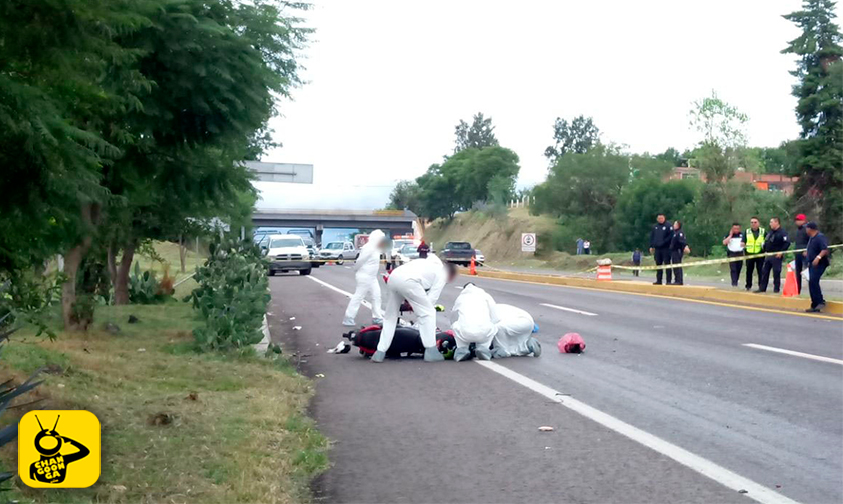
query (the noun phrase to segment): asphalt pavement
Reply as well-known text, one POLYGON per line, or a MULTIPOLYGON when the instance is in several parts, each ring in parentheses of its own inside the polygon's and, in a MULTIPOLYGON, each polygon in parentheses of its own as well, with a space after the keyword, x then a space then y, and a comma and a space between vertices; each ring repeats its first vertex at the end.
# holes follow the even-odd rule
MULTIPOLYGON (((273 297, 269 318, 272 336, 317 384, 311 411, 321 430, 333 440, 332 468, 314 483, 317 498, 325 502, 709 502, 778 502, 843 503, 843 322, 836 319, 621 293, 480 278, 473 279, 498 301, 527 309, 539 325, 543 356, 494 360, 492 369, 469 362, 428 364, 418 359, 394 360, 377 366, 353 352, 339 355, 325 353, 341 340, 341 318, 354 283, 353 270, 345 266, 322 266, 309 277, 288 274, 269 279, 273 297), (584 355, 559 354, 554 345, 562 333, 579 332, 588 344, 584 355), (540 425, 554 427, 553 432, 539 432, 540 425)), ((445 288, 440 301, 450 308, 466 277, 445 288)), ((362 307, 357 322, 368 323, 372 313, 362 307)), ((448 313, 437 316, 440 329, 449 327, 448 313)))

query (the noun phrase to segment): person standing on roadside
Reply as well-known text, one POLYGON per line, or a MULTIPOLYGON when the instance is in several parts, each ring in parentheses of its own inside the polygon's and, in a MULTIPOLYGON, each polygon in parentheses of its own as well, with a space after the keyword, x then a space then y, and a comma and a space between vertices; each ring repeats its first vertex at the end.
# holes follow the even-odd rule
POLYGON ((811 308, 806 310, 806 312, 813 313, 820 312, 825 306, 825 302, 820 285, 821 278, 829 264, 828 254, 829 254, 828 242, 824 234, 818 231, 818 225, 814 222, 809 222, 805 226, 809 241, 807 245, 807 250, 802 254, 806 261, 809 272, 809 290, 811 298, 811 308))
MULTIPOLYGON (((795 223, 797 227, 794 243, 796 249, 805 249, 809 241, 809 237, 805 225, 807 219, 805 214, 798 214, 795 218, 795 223)), ((803 269, 808 269, 809 266, 803 253, 796 253, 794 258, 795 266, 795 270, 798 293, 801 294, 802 284, 802 277, 801 273, 803 269)))
MULTIPOLYGON (((746 255, 758 254, 762 252, 766 234, 766 231, 760 227, 760 221, 758 217, 752 217, 750 223, 750 228, 743 233, 743 239, 741 245, 745 250, 746 255)), ((745 260, 746 270, 746 282, 745 287, 748 292, 752 289, 753 280, 753 269, 757 272, 758 281, 760 286, 761 282, 763 264, 764 260, 762 256, 757 258, 749 258, 745 260)))
MULTIPOLYGON (((651 231, 650 242, 650 253, 653 254, 656 265, 668 265, 671 263, 670 250, 670 246, 673 233, 672 225, 667 221, 664 214, 657 215, 657 222, 651 231)), ((656 272, 656 280, 653 285, 662 285, 663 270, 659 268, 656 272)), ((666 280, 667 284, 671 284, 672 275, 671 268, 666 268, 666 280)))
POLYGON ((591 244, 589 240, 584 240, 583 245, 583 251, 584 255, 590 255, 591 251, 591 244))
POLYGON ((584 241, 581 237, 576 240, 576 255, 581 255, 583 254, 584 246, 584 241))
MULTIPOLYGON (((640 266, 641 264, 642 254, 640 249, 636 248, 632 255, 632 262, 634 266, 640 266)), ((638 269, 633 270, 633 276, 638 277, 640 272, 638 269)))
MULTIPOLYGON (((683 254, 690 251, 687 243, 686 235, 683 230, 681 221, 677 220, 673 224, 673 232, 670 245, 670 255, 671 264, 682 264, 683 254)), ((683 285, 684 281, 683 268, 679 267, 674 267, 673 272, 674 280, 673 285, 683 285)), ((667 284, 670 284, 669 279, 667 284)))
MULTIPOLYGON (((744 251, 743 240, 740 223, 733 223, 730 232, 724 237, 723 244, 727 250, 727 257, 731 258, 744 256, 744 251)), ((732 287, 737 287, 739 282, 741 270, 744 262, 736 259, 735 261, 730 262, 731 283, 732 287)))
POLYGON ((427 258, 430 251, 430 248, 427 243, 426 243, 423 239, 417 249, 418 255, 419 253, 419 258, 423 258, 421 259, 427 258))
POLYGON ((769 280, 771 270, 773 274, 773 279, 774 293, 779 293, 780 289, 781 275, 783 252, 789 248, 790 244, 787 232, 782 228, 778 217, 773 217, 770 221, 770 232, 766 235, 763 250, 768 253, 779 252, 778 254, 764 257, 764 263, 761 278, 759 284, 759 289, 754 292, 761 293, 766 292, 769 280))

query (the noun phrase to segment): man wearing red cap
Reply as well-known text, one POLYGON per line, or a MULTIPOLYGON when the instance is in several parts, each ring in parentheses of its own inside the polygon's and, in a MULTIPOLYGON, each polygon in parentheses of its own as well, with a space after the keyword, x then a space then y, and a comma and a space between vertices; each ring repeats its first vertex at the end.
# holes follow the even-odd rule
MULTIPOLYGON (((809 239, 805 226, 807 218, 805 214, 798 214, 795 218, 795 222, 797 229, 795 239, 795 245, 796 249, 806 249, 809 239)), ((798 291, 801 295, 802 281, 802 277, 801 273, 803 269, 807 269, 808 267, 806 260, 802 253, 795 253, 795 271, 798 291)))

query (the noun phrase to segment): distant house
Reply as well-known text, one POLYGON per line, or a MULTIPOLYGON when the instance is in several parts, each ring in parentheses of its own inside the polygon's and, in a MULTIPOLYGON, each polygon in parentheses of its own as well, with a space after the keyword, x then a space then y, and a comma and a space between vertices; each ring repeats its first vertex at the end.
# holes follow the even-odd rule
MULTIPOLYGON (((790 177, 778 174, 761 174, 745 171, 739 167, 734 176, 734 180, 753 184, 757 189, 767 191, 781 191, 788 195, 793 194, 795 186, 799 179, 798 177, 790 177)), ((666 177, 666 180, 698 179, 705 182, 706 178, 700 169, 685 166, 681 166, 673 169, 671 173, 666 177)))

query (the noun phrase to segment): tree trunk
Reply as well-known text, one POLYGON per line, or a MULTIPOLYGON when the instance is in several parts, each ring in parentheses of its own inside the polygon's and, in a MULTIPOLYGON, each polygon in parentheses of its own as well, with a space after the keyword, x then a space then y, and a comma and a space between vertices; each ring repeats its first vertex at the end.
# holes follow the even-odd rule
POLYGON ((76 279, 79 267, 85 255, 90 248, 93 241, 93 226, 99 219, 99 204, 82 204, 81 211, 82 221, 87 228, 85 234, 79 243, 68 251, 64 256, 64 272, 66 279, 62 286, 62 316, 64 328, 68 331, 77 330, 85 330, 89 321, 83 320, 78 320, 75 311, 76 299, 76 279))
POLYGON ((116 256, 116 248, 113 243, 109 245, 107 252, 107 264, 110 280, 111 278, 112 288, 114 288, 116 284, 117 273, 116 256))
POLYGON ((135 243, 130 243, 124 247, 122 256, 116 272, 114 287, 114 305, 124 305, 129 304, 129 294, 128 287, 130 270, 133 262, 134 253, 136 247, 135 243))
POLYGON ((183 235, 179 235, 179 245, 180 261, 180 265, 181 273, 185 273, 186 269, 185 263, 186 259, 187 248, 186 248, 184 240, 183 235))

